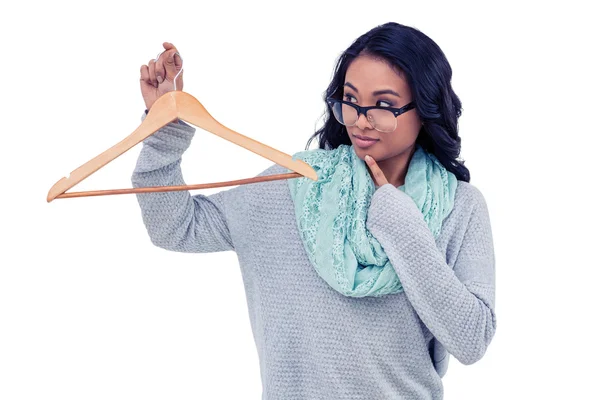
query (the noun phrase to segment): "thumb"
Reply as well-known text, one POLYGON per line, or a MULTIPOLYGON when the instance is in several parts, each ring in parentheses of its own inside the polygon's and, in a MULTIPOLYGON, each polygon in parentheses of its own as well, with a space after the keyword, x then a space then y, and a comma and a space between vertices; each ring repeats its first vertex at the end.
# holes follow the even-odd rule
POLYGON ((182 67, 182 60, 177 52, 174 51, 169 53, 168 57, 165 63, 165 67, 168 79, 173 80, 182 67))
POLYGON ((177 71, 181 70, 183 62, 183 61, 179 53, 177 52, 173 54, 174 61, 177 71))

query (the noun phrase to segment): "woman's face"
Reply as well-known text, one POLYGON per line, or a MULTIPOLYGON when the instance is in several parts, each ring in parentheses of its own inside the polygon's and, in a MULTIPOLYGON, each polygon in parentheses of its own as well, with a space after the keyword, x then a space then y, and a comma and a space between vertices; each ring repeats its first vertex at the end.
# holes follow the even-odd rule
MULTIPOLYGON (((408 84, 400 71, 392 69, 388 63, 366 55, 361 55, 354 59, 349 66, 346 73, 343 96, 343 100, 362 106, 379 106, 399 108, 412 101, 412 94, 408 84), (382 91, 386 92, 376 94, 382 91)), ((421 127, 421 122, 414 108, 396 117, 397 126, 394 131, 384 133, 374 129, 362 113, 355 125, 346 127, 351 141, 358 157, 364 160, 364 155, 370 155, 378 162, 393 158, 412 150, 421 127), (359 140, 356 136, 362 136, 374 139, 374 141, 365 143, 359 140)))

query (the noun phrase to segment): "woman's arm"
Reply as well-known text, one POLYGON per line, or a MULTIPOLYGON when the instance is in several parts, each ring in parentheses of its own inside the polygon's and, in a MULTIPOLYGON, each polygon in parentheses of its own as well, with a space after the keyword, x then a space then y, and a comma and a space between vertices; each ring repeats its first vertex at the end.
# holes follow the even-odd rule
MULTIPOLYGON (((144 193, 136 193, 146 228, 153 244, 164 249, 181 252, 202 252, 200 253, 234 250, 225 214, 225 191, 206 196, 201 194, 191 196, 189 191, 174 191, 170 192, 144 193)), ((188 149, 195 132, 195 127, 176 121, 168 124, 144 140, 137 164, 131 178, 133 187, 185 185, 180 166, 182 154, 188 149)), ((144 112, 142 121, 146 116, 144 112)))
POLYGON ((381 244, 397 274, 408 298, 423 322, 439 342, 456 358, 463 364, 471 364, 479 360, 484 354, 495 333, 496 319, 494 310, 495 286, 495 260, 490 222, 486 202, 480 191, 472 185, 460 200, 470 204, 464 211, 459 210, 459 217, 468 219, 466 230, 462 239, 450 242, 450 246, 459 246, 453 270, 447 263, 445 256, 439 251, 432 233, 424 220, 422 213, 408 195, 390 184, 385 184, 377 189, 372 197, 366 227, 381 244))

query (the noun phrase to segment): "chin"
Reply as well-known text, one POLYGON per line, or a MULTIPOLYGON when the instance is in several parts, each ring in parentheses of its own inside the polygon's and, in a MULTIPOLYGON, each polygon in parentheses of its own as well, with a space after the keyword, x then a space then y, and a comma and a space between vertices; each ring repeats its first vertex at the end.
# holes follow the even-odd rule
POLYGON ((363 148, 356 146, 353 142, 353 148, 357 156, 364 161, 364 159, 366 155, 370 155, 375 159, 377 160, 377 151, 373 151, 375 146, 371 146, 367 148, 363 148))

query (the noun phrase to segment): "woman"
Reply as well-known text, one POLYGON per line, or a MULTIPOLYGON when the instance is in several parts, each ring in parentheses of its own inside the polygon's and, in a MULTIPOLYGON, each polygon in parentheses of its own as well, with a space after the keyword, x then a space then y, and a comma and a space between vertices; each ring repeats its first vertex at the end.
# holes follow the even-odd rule
MULTIPOLYGON (((457 159, 461 145, 456 126, 462 105, 450 86, 451 68, 439 47, 428 37, 414 28, 388 22, 360 36, 341 56, 326 94, 327 120, 312 138, 319 138, 319 148, 293 154, 312 165, 320 179, 299 178, 243 185, 207 196, 183 191, 137 194, 142 213, 152 243, 165 249, 183 252, 237 251, 246 293, 250 319, 259 356, 264 399, 442 399, 442 380, 451 354, 463 364, 472 364, 483 356, 495 332, 494 295, 495 260, 489 216, 484 196, 469 181, 469 170, 457 159)), ((176 120, 145 140, 132 179, 134 187, 185 184, 179 165, 196 129, 176 120)), ((182 66, 173 45, 165 42, 164 61, 141 66, 141 86, 147 109, 163 94, 173 89, 173 79, 182 66)), ((276 163, 259 175, 290 172, 276 163)), ((218 269, 210 267, 209 283, 221 285, 218 269)), ((184 87, 181 74, 176 88, 184 87)))

